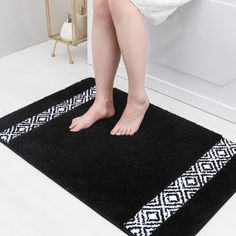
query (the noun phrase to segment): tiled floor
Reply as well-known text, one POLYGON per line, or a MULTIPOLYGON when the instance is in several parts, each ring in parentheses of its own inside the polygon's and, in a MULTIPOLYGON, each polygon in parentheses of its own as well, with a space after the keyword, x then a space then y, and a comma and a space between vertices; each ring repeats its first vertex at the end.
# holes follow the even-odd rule
MULTIPOLYGON (((51 180, 3 145, 0 144, 0 230, 0 235, 7 236, 50 236, 54 235, 61 236, 75 235, 92 236, 121 236, 125 234, 51 180)), ((93 68, 87 64, 86 56, 86 42, 77 47, 72 49, 75 64, 69 66, 66 55, 66 48, 62 45, 58 45, 57 58, 51 58, 50 55, 52 44, 51 40, 46 42, 10 55, 0 59, 0 117, 5 115, 42 98, 50 94, 66 87, 87 77, 94 76, 93 68)), ((152 103, 217 132, 236 142, 236 126, 212 115, 150 90, 146 90, 152 103)), ((206 226, 201 231, 198 236, 220 236, 224 234, 228 236, 232 236, 236 234, 234 219, 236 212, 236 196, 233 196, 206 226)), ((127 92, 128 86, 127 80, 122 78, 116 77, 114 86, 127 92)))

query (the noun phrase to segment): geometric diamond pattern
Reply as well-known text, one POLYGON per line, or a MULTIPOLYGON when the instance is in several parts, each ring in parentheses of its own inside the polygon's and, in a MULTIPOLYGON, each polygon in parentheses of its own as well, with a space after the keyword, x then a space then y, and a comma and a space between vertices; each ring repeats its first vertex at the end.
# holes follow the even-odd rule
POLYGON ((64 101, 59 104, 53 106, 42 112, 38 114, 28 118, 15 125, 12 126, 0 132, 0 139, 1 139, 7 143, 8 143, 13 139, 36 128, 57 117, 83 104, 94 98, 96 95, 96 86, 93 86, 79 94, 76 95, 64 101))
POLYGON ((176 213, 182 206, 194 196, 197 191, 201 188, 217 174, 236 154, 236 143, 233 142, 223 137, 220 141, 219 141, 207 152, 199 159, 191 167, 148 203, 142 207, 140 211, 136 213, 134 217, 124 224, 127 229, 135 236, 149 236, 165 221, 170 217, 176 213))

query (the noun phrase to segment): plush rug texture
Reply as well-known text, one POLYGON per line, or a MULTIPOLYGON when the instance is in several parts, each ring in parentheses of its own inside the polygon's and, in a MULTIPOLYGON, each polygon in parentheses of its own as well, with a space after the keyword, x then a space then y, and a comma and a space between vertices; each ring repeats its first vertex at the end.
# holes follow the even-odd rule
POLYGON ((151 104, 148 109, 138 132, 131 136, 113 136, 109 133, 119 119, 126 105, 127 93, 114 87, 113 91, 116 113, 114 117, 96 122, 92 127, 76 132, 71 132, 68 128, 72 119, 85 113, 93 103, 96 93, 95 78, 89 77, 64 89, 0 118, 0 141, 22 158, 94 210, 118 227, 128 235, 133 236, 183 236, 196 235, 199 231, 236 191, 236 144, 221 135, 199 125, 151 104))

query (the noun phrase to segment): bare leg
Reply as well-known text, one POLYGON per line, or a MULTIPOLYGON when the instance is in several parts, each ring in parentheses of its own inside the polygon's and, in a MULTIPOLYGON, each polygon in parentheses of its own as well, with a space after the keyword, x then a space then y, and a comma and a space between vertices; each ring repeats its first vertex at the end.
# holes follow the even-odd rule
POLYGON ((142 15, 130 0, 108 0, 109 6, 116 31, 118 41, 124 61, 127 71, 129 82, 129 92, 126 106, 120 119, 111 131, 111 135, 133 135, 139 128, 149 104, 149 100, 145 90, 145 78, 146 56, 147 41, 145 23, 142 15))
POLYGON ((115 31, 114 24, 111 17, 110 10, 108 6, 108 0, 94 0, 93 5, 93 17, 92 38, 92 42, 93 58, 94 68, 96 87, 96 96, 95 100, 93 104, 86 113, 82 116, 74 118, 69 128, 75 132, 87 128, 91 126, 100 119, 112 117, 115 113, 113 102, 113 85, 116 72, 120 59, 121 55, 115 31))

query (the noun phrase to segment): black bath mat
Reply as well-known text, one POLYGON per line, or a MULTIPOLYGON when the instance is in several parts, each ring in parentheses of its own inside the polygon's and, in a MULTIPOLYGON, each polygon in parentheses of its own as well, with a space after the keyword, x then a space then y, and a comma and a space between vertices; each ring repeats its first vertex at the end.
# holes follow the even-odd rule
POLYGON ((195 235, 231 196, 235 192, 236 162, 236 144, 218 134, 151 104, 148 109, 139 131, 132 136, 111 136, 110 131, 118 120, 126 104, 127 95, 128 94, 114 87, 114 103, 116 110, 116 115, 112 118, 105 120, 100 120, 88 129, 75 133, 68 130, 72 119, 85 113, 93 103, 96 94, 95 79, 90 77, 5 116, 0 119, 0 141, 39 170, 129 235, 146 236, 176 236, 195 235))

